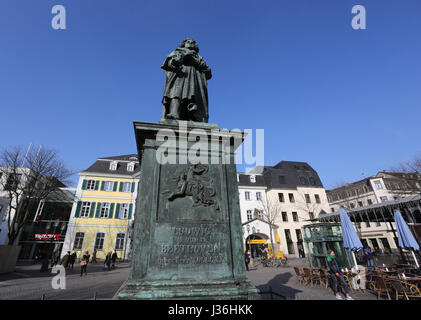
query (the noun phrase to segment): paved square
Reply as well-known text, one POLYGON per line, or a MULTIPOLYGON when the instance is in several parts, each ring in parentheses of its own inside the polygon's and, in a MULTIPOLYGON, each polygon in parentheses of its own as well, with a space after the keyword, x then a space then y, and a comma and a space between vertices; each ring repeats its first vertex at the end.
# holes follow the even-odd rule
MULTIPOLYGON (((52 280, 55 274, 40 272, 40 264, 32 265, 18 265, 14 274, 0 275, 0 299, 5 300, 41 300, 44 295, 45 300, 80 299, 84 300, 95 299, 110 299, 128 277, 130 268, 129 263, 118 263, 116 269, 109 271, 103 269, 102 263, 88 264, 88 275, 80 278, 80 268, 78 264, 74 265, 74 270, 68 271, 66 275, 66 290, 52 289, 52 280)), ((281 296, 272 295, 272 299, 303 300, 336 300, 331 289, 301 285, 296 282, 293 266, 305 266, 298 259, 288 261, 287 267, 273 268, 265 268, 260 266, 255 270, 248 271, 247 276, 253 285, 266 292, 271 287, 273 291, 281 296)), ((376 300, 376 296, 369 292, 365 294, 360 293, 352 294, 356 300, 376 300)), ((270 294, 263 294, 262 299, 271 299, 270 294)))

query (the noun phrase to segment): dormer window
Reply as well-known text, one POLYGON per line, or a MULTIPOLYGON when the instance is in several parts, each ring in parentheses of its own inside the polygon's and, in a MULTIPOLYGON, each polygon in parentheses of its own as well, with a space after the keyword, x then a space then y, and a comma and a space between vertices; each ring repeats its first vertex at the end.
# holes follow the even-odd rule
POLYGON ((256 182, 256 178, 255 175, 250 175, 250 182, 255 183, 256 182))
POLYGON ((127 164, 127 171, 131 171, 130 172, 134 171, 134 169, 135 163, 133 162, 131 162, 127 164))
POLYGON ((113 171, 117 170, 117 166, 118 162, 116 161, 114 161, 110 163, 110 170, 114 170, 113 171))

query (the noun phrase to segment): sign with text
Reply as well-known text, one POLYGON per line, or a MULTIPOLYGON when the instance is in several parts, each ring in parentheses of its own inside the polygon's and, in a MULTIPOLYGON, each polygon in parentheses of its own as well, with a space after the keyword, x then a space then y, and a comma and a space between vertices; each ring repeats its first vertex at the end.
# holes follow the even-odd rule
POLYGON ((60 239, 60 234, 34 234, 34 240, 39 241, 59 241, 60 239))

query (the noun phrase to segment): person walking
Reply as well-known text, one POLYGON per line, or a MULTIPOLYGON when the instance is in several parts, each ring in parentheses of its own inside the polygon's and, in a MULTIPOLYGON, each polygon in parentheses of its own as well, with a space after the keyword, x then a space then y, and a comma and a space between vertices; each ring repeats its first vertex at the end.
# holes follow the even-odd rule
POLYGON ((246 270, 249 271, 250 255, 248 250, 246 250, 245 253, 244 258, 245 260, 246 270))
POLYGON ((305 263, 306 261, 305 253, 303 249, 301 247, 298 249, 299 255, 300 259, 301 257, 301 262, 305 263))
POLYGON ((332 250, 330 250, 327 256, 327 261, 332 281, 332 288, 334 292, 337 299, 341 300, 343 299, 339 292, 338 287, 338 280, 342 283, 345 293, 347 301, 348 300, 355 300, 349 295, 350 291, 339 267, 338 263, 336 259, 335 252, 332 250))
POLYGON ((93 253, 91 263, 95 263, 93 262, 97 263, 96 257, 97 253, 97 249, 95 248, 93 253))
POLYGON ((83 274, 84 272, 86 276, 87 274, 87 264, 88 266, 90 256, 88 251, 86 251, 82 258, 80 263, 81 269, 80 277, 81 276, 82 278, 83 274))
POLYGON ((66 255, 61 259, 60 264, 66 269, 68 268, 70 261, 70 253, 72 252, 68 251, 66 255))
POLYGON ((104 265, 105 269, 110 270, 111 268, 111 250, 106 256, 104 263, 104 265))
POLYGON ((73 270, 74 264, 76 260, 76 251, 75 251, 71 254, 70 258, 69 269, 71 268, 71 270, 73 270))
POLYGON ((118 258, 117 253, 115 250, 111 257, 111 264, 112 262, 111 268, 114 269, 115 267, 115 263, 117 259, 118 258))

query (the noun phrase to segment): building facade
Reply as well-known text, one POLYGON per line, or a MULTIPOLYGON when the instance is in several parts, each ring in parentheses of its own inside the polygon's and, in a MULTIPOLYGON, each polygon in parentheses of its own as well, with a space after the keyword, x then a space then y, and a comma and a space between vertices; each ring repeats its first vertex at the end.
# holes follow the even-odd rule
MULTIPOLYGON (((322 212, 328 212, 330 209, 325 190, 317 173, 311 166, 304 162, 282 161, 274 166, 257 167, 247 174, 240 174, 239 184, 241 213, 243 224, 254 219, 260 222, 261 227, 258 236, 265 238, 261 234, 263 230, 270 230, 269 224, 272 226, 274 249, 279 250, 286 256, 299 257, 299 249, 304 250, 302 227, 310 223, 309 220, 315 218, 322 212), (265 191, 264 201, 257 201, 253 196, 260 191, 265 191), (261 220, 265 221, 268 227, 264 228, 261 220), (250 178, 256 180, 254 188, 250 178), (250 217, 250 211, 254 214, 250 217), (264 219, 258 219, 260 215, 264 219), (247 200, 249 194, 251 199, 247 200)), ((270 233, 264 233, 266 239, 270 239, 270 233)), ((244 231, 248 237, 254 235, 254 232, 248 233, 244 231)))
POLYGON ((263 247, 268 246, 268 250, 273 252, 274 255, 279 249, 279 238, 276 225, 271 225, 265 212, 265 209, 267 205, 266 196, 266 185, 263 176, 259 174, 237 173, 237 178, 238 184, 242 226, 243 234, 243 242, 245 250, 249 250, 253 258, 258 256, 263 247), (273 249, 271 248, 273 241, 273 249))
POLYGON ((73 206, 65 241, 61 255, 63 256, 67 251, 76 251, 79 258, 87 250, 91 255, 96 249, 98 259, 105 259, 106 254, 111 251, 116 251, 119 259, 129 259, 131 240, 131 232, 134 216, 140 171, 140 165, 136 154, 100 158, 86 170, 79 172, 79 179, 76 194, 76 200, 73 206))
MULTIPOLYGON (((331 207, 331 212, 339 211, 341 207, 347 209, 357 209, 371 206, 372 205, 397 201, 404 198, 414 196, 421 192, 421 175, 414 173, 395 173, 382 171, 373 176, 333 189, 327 191, 328 200, 331 207)), ((393 233, 395 227, 394 223, 378 222, 366 222, 355 225, 358 232, 364 245, 373 248, 379 252, 389 252, 397 250, 396 238, 393 233)))

